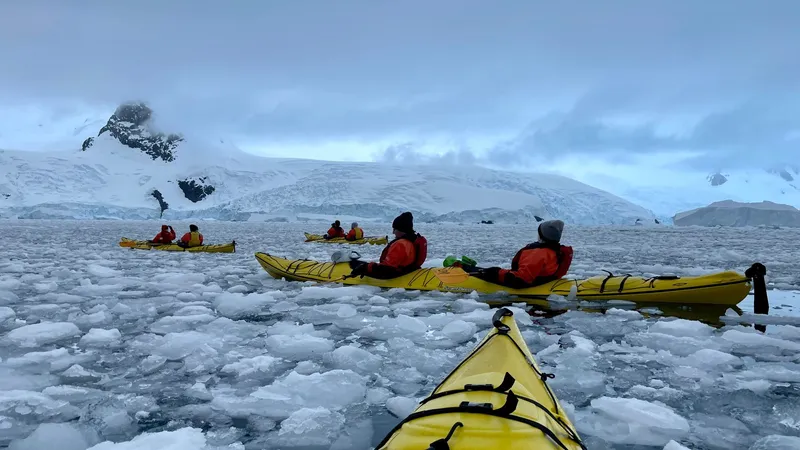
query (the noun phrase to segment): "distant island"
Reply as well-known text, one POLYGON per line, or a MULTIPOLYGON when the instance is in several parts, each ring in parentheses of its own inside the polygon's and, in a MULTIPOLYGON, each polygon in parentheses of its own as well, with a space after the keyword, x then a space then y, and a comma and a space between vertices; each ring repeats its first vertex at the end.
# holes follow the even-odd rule
POLYGON ((780 204, 768 201, 764 201, 756 203, 743 203, 730 200, 715 202, 705 207, 677 213, 673 218, 674 226, 727 226, 732 227, 763 226, 800 227, 800 210, 790 205, 780 204))

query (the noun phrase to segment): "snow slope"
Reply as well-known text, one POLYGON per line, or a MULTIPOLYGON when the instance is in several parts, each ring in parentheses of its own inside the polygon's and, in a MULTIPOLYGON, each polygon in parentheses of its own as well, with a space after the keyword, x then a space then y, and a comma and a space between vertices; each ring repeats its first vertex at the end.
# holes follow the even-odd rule
POLYGON ((163 148, 132 148, 121 143, 154 142, 160 139, 146 129, 148 123, 139 124, 112 117, 108 125, 112 130, 86 141, 83 150, 59 152, 26 152, 0 151, 0 216, 23 218, 100 218, 137 219, 158 218, 161 211, 153 192, 158 191, 169 206, 164 212, 164 218, 200 218, 222 220, 254 220, 279 217, 291 219, 301 216, 336 216, 381 220, 391 219, 404 210, 411 210, 421 221, 530 221, 536 216, 543 218, 557 217, 576 224, 632 224, 637 218, 652 224, 654 215, 645 209, 601 190, 559 175, 511 173, 473 167, 456 169, 429 165, 414 166, 379 163, 350 163, 292 159, 265 158, 247 154, 224 142, 209 144, 182 137, 174 150, 159 141, 163 148), (189 195, 180 185, 181 180, 210 190, 202 195, 189 195))

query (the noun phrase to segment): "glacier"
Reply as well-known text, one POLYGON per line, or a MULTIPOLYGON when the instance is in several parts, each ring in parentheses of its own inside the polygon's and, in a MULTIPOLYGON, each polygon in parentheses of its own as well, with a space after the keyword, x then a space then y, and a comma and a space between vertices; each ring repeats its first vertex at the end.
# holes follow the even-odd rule
POLYGON ((229 142, 212 143, 181 135, 161 135, 150 130, 150 113, 141 113, 141 105, 119 107, 97 136, 91 136, 73 150, 40 152, 0 150, 0 219, 84 219, 145 220, 162 218, 236 221, 305 220, 334 216, 343 219, 387 221, 406 209, 412 211, 420 222, 466 222, 527 223, 536 219, 559 218, 575 225, 630 225, 636 222, 655 223, 652 211, 597 188, 560 175, 537 173, 515 173, 471 166, 445 167, 440 165, 363 162, 340 162, 262 157, 244 152, 229 142))

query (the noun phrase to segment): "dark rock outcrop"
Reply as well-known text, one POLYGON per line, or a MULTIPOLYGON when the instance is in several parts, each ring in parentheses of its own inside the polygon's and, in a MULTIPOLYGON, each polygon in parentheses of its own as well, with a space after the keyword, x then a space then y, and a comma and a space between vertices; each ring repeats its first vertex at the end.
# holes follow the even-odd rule
POLYGON ((94 141, 94 137, 89 137, 82 142, 82 146, 81 150, 84 151, 85 151, 93 145, 94 141))
POLYGON ((713 203, 705 207, 679 213, 674 216, 673 220, 675 226, 729 226, 733 227, 756 226, 800 227, 800 211, 792 206, 765 201, 758 203, 741 203, 727 200, 713 203))
POLYGON ((202 178, 193 179, 189 178, 178 181, 178 185, 183 192, 186 198, 194 203, 201 201, 215 191, 215 187, 209 184, 206 177, 200 177, 202 178))
POLYGON ((160 192, 160 191, 156 189, 151 192, 151 195, 159 202, 160 210, 160 217, 163 217, 163 212, 169 208, 169 207, 168 203, 164 200, 163 196, 160 192))
POLYGON ((794 181, 794 177, 793 176, 789 171, 784 168, 780 169, 773 169, 769 170, 769 172, 779 176, 784 180, 788 182, 790 182, 794 181))
MULTIPOLYGON (((129 103, 121 105, 109 119, 105 126, 100 129, 98 136, 106 132, 123 144, 131 148, 140 150, 150 156, 153 160, 160 159, 166 162, 175 161, 175 150, 184 139, 181 135, 175 134, 154 133, 149 130, 148 122, 152 116, 152 110, 143 103, 129 103)), ((84 142, 83 151, 90 147, 92 143, 88 139, 84 142)))
POLYGON ((711 184, 713 186, 718 186, 723 184, 727 182, 727 177, 722 174, 718 172, 708 176, 707 179, 711 184))

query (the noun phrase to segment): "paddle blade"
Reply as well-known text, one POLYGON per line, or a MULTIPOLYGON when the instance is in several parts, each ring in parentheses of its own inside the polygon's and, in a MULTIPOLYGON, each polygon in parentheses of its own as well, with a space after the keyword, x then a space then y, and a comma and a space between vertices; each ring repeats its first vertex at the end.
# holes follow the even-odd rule
POLYGON ((469 279, 470 275, 462 269, 458 267, 448 267, 444 268, 438 268, 432 270, 433 274, 442 282, 446 284, 456 284, 461 283, 469 279))

